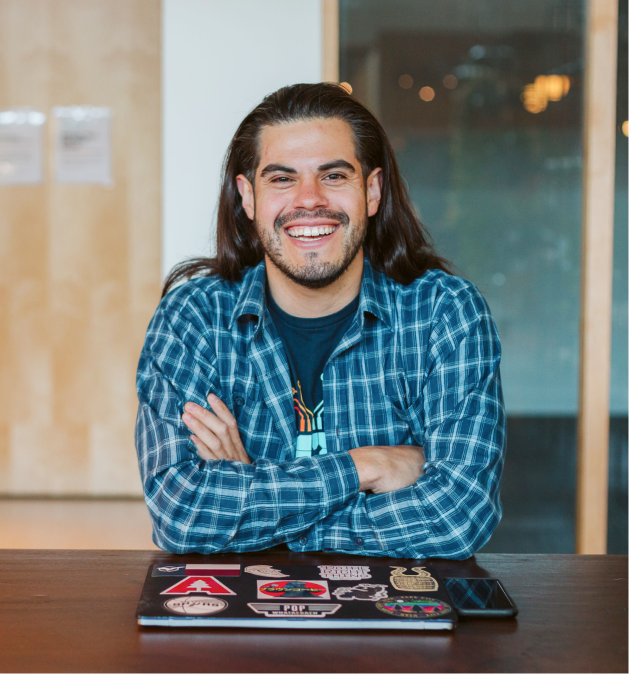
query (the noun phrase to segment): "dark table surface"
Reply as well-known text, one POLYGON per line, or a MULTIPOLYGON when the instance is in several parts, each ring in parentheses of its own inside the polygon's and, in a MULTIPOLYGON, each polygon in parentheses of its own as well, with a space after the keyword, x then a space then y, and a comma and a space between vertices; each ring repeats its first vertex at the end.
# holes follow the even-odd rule
POLYGON ((420 672, 424 671, 547 672, 627 672, 627 556, 525 555, 480 554, 467 561, 430 560, 443 577, 500 577, 521 611, 516 619, 461 619, 454 633, 326 630, 140 628, 134 615, 148 566, 156 562, 229 562, 245 564, 350 564, 389 565, 395 560, 326 554, 303 554, 277 550, 241 555, 175 556, 157 552, 123 551, 0 550, 0 671, 82 672, 182 672, 420 672))

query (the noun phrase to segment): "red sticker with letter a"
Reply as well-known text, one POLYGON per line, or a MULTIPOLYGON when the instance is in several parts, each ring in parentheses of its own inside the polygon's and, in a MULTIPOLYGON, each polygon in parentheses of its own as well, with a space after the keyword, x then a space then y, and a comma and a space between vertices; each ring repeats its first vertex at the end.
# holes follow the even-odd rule
POLYGON ((162 595, 177 594, 203 593, 210 595, 235 595, 236 593, 231 590, 221 582, 212 576, 188 576, 167 589, 161 592, 162 595))

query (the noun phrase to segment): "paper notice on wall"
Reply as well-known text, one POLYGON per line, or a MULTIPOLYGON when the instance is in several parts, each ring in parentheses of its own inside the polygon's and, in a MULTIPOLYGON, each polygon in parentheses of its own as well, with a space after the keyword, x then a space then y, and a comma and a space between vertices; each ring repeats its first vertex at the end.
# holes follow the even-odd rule
POLYGON ((44 113, 28 108, 14 108, 0 111, 0 185, 23 184, 41 184, 44 179, 44 137, 43 130, 46 117, 44 113))
POLYGON ((63 183, 112 185, 111 109, 107 107, 77 106, 52 108, 55 122, 55 178, 57 182, 63 183))

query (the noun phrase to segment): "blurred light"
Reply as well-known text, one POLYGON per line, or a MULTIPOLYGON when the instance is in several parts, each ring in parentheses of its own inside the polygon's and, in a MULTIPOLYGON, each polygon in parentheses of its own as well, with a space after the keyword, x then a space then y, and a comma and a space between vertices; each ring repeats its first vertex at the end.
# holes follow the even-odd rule
POLYGON ((622 131, 623 133, 626 137, 629 136, 629 121, 624 121, 622 125, 622 131))
POLYGON ((446 88, 450 89, 454 89, 457 86, 458 82, 457 77, 451 74, 447 74, 443 79, 443 84, 446 88))
POLYGON ((535 84, 530 84, 525 86, 524 92, 521 96, 525 109, 529 112, 536 114, 546 109, 547 105, 547 101, 544 90, 535 84))
POLYGON ((433 88, 428 86, 423 86, 419 92, 419 96, 422 100, 427 102, 432 101, 435 97, 435 92, 433 88))
POLYGON ((404 89, 410 89, 413 85, 414 81, 412 77, 408 74, 404 74, 399 77, 398 82, 399 86, 404 89))
POLYGON ((470 57, 476 60, 482 59, 486 54, 486 50, 484 46, 480 45, 476 45, 470 48, 469 53, 470 57))
POLYGON ((497 272, 499 273, 495 273, 492 277, 492 283, 497 286, 500 287, 504 285, 506 281, 506 277, 503 273, 497 272))
POLYGON ((344 89, 350 94, 352 94, 353 90, 352 86, 347 82, 341 82, 339 85, 340 87, 344 89))
POLYGON ((526 110, 534 114, 541 112, 547 108, 548 101, 558 101, 567 94, 570 89, 570 78, 565 75, 541 75, 536 77, 534 83, 526 85, 520 97, 526 110))
POLYGON ((544 76, 543 75, 537 77, 535 81, 536 86, 544 89, 548 100, 553 101, 559 101, 563 95, 563 81, 561 75, 552 75, 544 76))

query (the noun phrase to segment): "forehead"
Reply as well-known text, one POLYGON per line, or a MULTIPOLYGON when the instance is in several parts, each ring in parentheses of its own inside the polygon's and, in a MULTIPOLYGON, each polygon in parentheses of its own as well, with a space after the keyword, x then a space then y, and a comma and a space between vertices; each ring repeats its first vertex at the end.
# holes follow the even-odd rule
POLYGON ((281 163, 298 168, 302 165, 303 169, 311 164, 317 166, 330 160, 343 159, 359 167, 355 154, 354 139, 350 125, 346 121, 339 119, 313 119, 314 120, 288 122, 264 127, 260 133, 259 142, 260 159, 258 168, 263 167, 270 163, 281 163))

